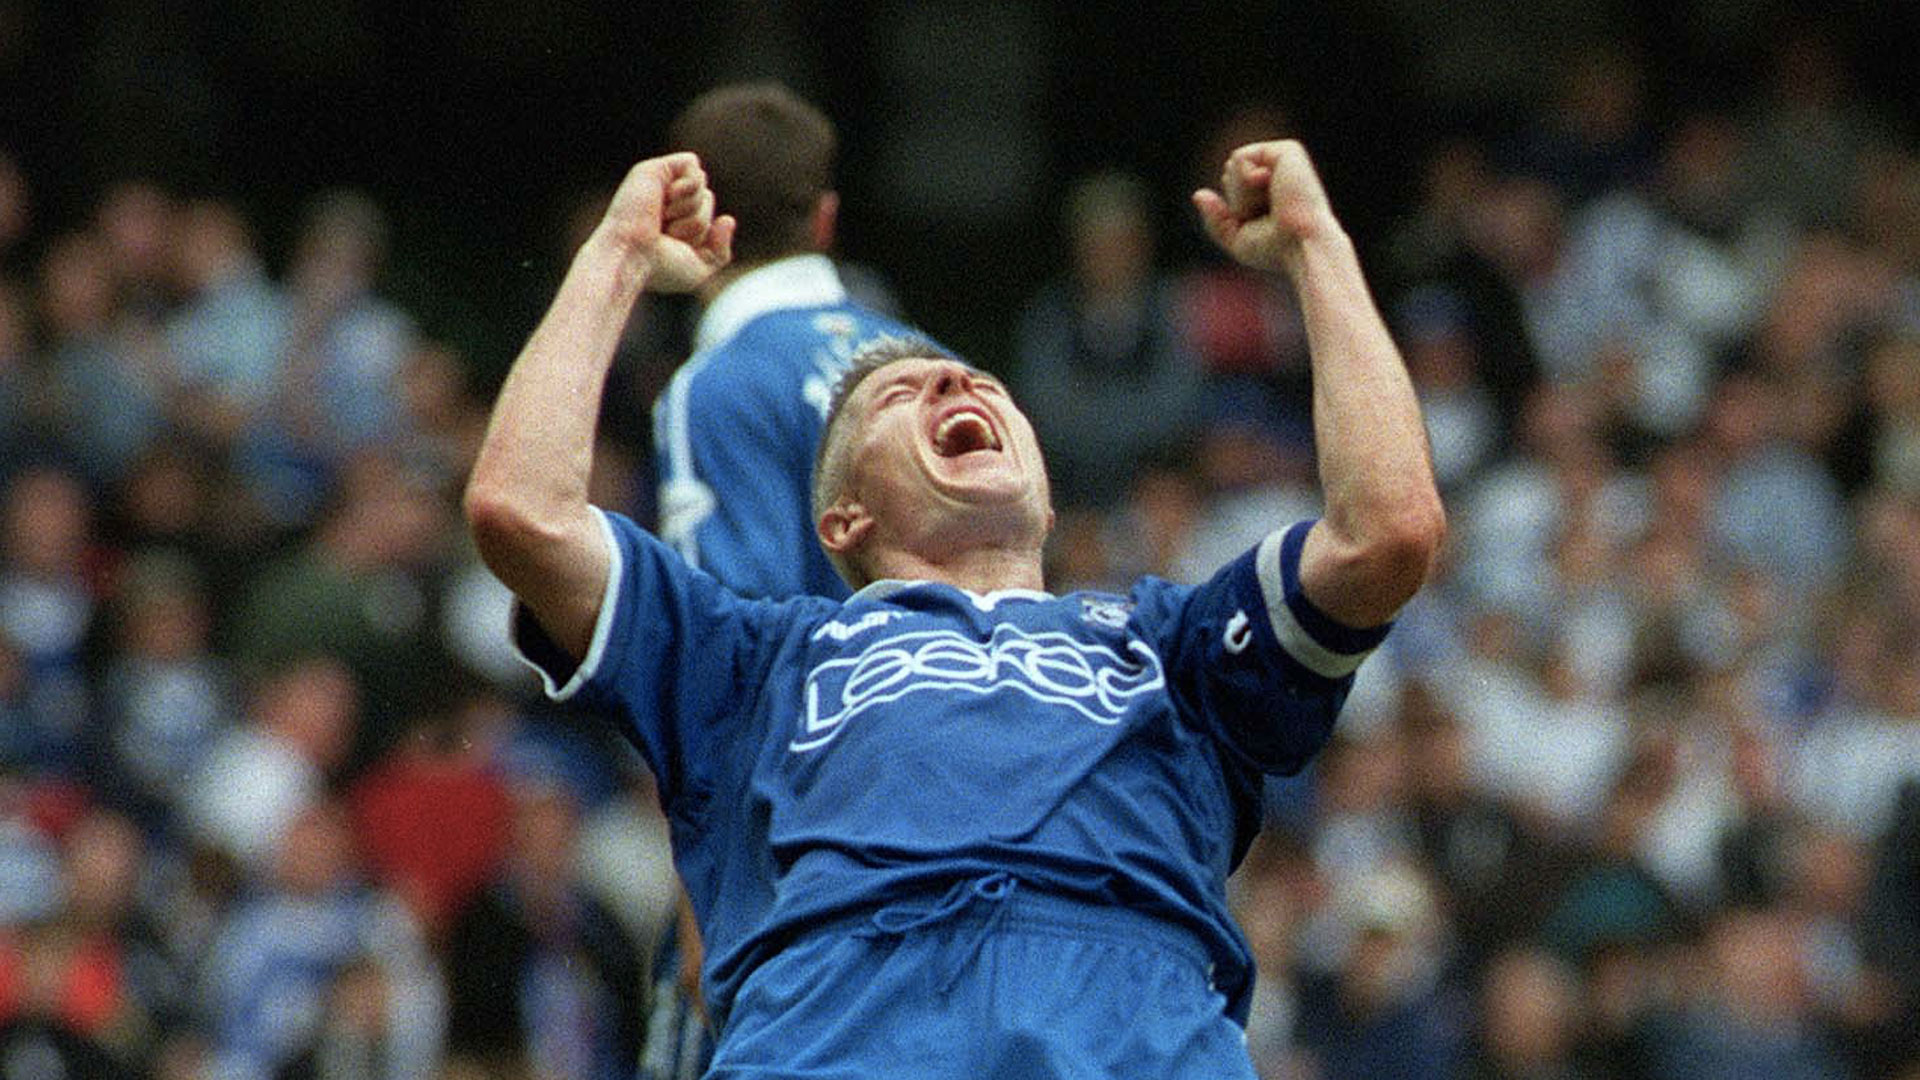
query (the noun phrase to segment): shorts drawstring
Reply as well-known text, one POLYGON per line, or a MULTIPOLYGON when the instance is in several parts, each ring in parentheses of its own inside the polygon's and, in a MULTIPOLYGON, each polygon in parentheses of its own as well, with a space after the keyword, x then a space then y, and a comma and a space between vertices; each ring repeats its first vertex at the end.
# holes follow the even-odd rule
POLYGON ((854 936, 867 939, 900 938, 914 931, 955 919, 980 902, 992 903, 992 910, 973 930, 971 942, 966 948, 953 954, 953 960, 935 984, 941 992, 951 990, 963 972, 974 960, 986 941, 1003 923, 1009 900, 1018 885, 1018 878, 1006 872, 995 872, 979 878, 957 882, 929 907, 906 901, 884 907, 870 915, 869 924, 854 931, 854 936))

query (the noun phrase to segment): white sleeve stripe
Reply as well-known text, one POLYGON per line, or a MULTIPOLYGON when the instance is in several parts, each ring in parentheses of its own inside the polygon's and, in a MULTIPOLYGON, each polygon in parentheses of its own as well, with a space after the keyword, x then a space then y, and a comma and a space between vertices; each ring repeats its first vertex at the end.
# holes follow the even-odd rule
MULTIPOLYGON (((517 640, 513 640, 513 655, 525 666, 533 671, 539 677, 544 695, 551 700, 565 700, 561 696, 561 688, 554 682, 550 673, 542 666, 531 659, 519 646, 517 640)), ((509 634, 514 635, 512 620, 509 621, 509 634)))
POLYGON ((543 668, 521 653, 520 659, 539 674, 546 694, 552 701, 563 702, 572 698, 597 671, 605 656, 619 599, 620 582, 623 578, 623 555, 610 521, 603 510, 593 506, 593 511, 600 525, 609 552, 608 575, 588 652, 565 685, 556 687, 551 675, 543 668))
POLYGON ((693 566, 700 566, 698 527, 711 515, 711 492, 697 475, 691 437, 691 393, 693 380, 713 355, 710 349, 694 355, 675 372, 654 408, 655 439, 660 469, 656 493, 660 514, 660 536, 693 566), (705 508, 683 514, 675 508, 683 501, 704 497, 709 501, 705 508))
MULTIPOLYGON (((1256 556, 1256 569, 1265 599, 1270 622, 1282 648, 1309 670, 1329 679, 1340 679, 1352 674, 1371 652, 1343 653, 1329 649, 1313 638, 1294 616, 1286 601, 1283 569, 1279 563, 1286 530, 1276 530, 1263 539, 1256 556)), ((1303 522, 1292 527, 1305 529, 1309 524, 1303 522)))
POLYGON ((693 377, 704 366, 708 353, 690 358, 671 378, 662 401, 664 408, 659 409, 657 419, 663 437, 659 440, 666 459, 668 476, 675 479, 690 478, 694 475, 690 428, 690 394, 693 377))

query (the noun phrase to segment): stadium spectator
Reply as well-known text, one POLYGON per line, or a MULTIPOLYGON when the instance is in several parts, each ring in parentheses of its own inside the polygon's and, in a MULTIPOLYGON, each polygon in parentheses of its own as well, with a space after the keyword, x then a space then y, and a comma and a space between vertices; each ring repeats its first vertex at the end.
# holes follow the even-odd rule
POLYGON ((189 203, 180 210, 173 279, 182 300, 166 321, 165 332, 177 387, 174 408, 185 430, 223 451, 229 451, 272 398, 287 359, 291 315, 287 297, 268 277, 248 224, 234 205, 206 198, 189 203))
POLYGON ((455 1056, 483 1062, 506 1062, 535 1076, 564 1080, 619 1080, 633 1076, 642 1045, 646 985, 644 956, 617 916, 595 897, 582 878, 579 847, 580 809, 575 795, 549 777, 526 775, 513 782, 510 837, 498 874, 467 903, 450 926, 445 951, 449 980, 448 1050, 455 1056))
POLYGON ((28 456, 30 442, 36 434, 30 424, 38 404, 32 341, 31 305, 25 289, 16 281, 0 272, 0 464, 0 481, 4 479, 16 462, 28 456))
POLYGON ((1136 461, 1186 441, 1195 426, 1201 401, 1202 374, 1179 330, 1170 279, 1156 268, 1156 242, 1145 185, 1133 176, 1109 173, 1084 177, 1070 188, 1064 205, 1064 244, 1069 260, 1065 274, 1033 297, 1022 315, 1013 389, 1033 412, 1043 447, 1053 465, 1056 496, 1063 510, 1112 510, 1124 497, 1136 461))
POLYGON ((1300 1002, 1295 1037, 1315 1074, 1330 1080, 1402 1080, 1455 1074, 1465 1060, 1468 1001, 1451 976, 1446 924, 1420 871, 1411 863, 1385 861, 1346 881, 1329 882, 1333 894, 1328 916, 1339 942, 1331 969, 1306 971, 1299 981, 1300 1002))
POLYGON ((1647 1075, 1653 1080, 1714 1080, 1763 1075, 1790 1080, 1848 1080, 1855 1075, 1810 1006, 1805 963, 1793 954, 1794 937, 1777 911, 1729 911, 1716 916, 1706 928, 1699 958, 1701 978, 1673 1009, 1652 1016, 1645 1042, 1647 1075))
POLYGON ((115 482, 132 459, 164 431, 169 387, 162 354, 148 346, 128 324, 122 283, 116 275, 111 247, 90 233, 73 233, 54 242, 40 266, 39 307, 44 328, 42 368, 45 374, 42 412, 36 418, 47 441, 72 457, 92 484, 105 485, 115 482))
POLYGON ((242 664, 256 670, 317 654, 345 662, 364 691, 365 719, 355 731, 350 768, 361 768, 394 744, 401 724, 422 707, 433 705, 438 687, 418 675, 441 661, 439 631, 434 619, 440 575, 454 537, 446 531, 450 508, 443 493, 385 452, 368 452, 340 465, 331 496, 301 544, 274 556, 246 584, 228 626, 230 647, 242 664))
POLYGON ((478 891, 492 879, 507 851, 512 809, 508 784, 498 771, 492 704, 483 700, 454 704, 444 713, 427 713, 412 719, 394 747, 353 783, 347 797, 357 844, 371 879, 406 902, 427 940, 438 945, 478 891))
POLYGON ((308 208, 285 279, 288 326, 285 352, 265 407, 256 412, 238 451, 241 470, 271 516, 283 526, 296 526, 315 513, 348 460, 391 437, 398 409, 399 378, 419 332, 411 315, 376 292, 387 251, 387 222, 380 207, 359 191, 334 190, 316 197, 308 208))
POLYGON ((235 1080, 269 1080, 331 1034, 329 1008, 340 977, 364 966, 378 973, 383 991, 351 1005, 359 1010, 383 1005, 387 1077, 429 1076, 443 1054, 446 1000, 437 965, 403 903, 363 882, 344 808, 322 799, 301 809, 275 839, 270 872, 259 879, 264 889, 239 901, 225 917, 201 965, 198 998, 201 1019, 210 1033, 215 1074, 235 1080))
POLYGON ((178 839, 176 814, 189 798, 188 784, 206 754, 238 721, 240 692, 232 665, 213 650, 212 599, 194 566, 178 557, 155 551, 135 554, 119 569, 111 606, 114 648, 99 674, 95 717, 104 753, 92 772, 96 783, 130 807, 153 831, 178 839))
POLYGON ((192 841, 234 862, 241 873, 257 879, 273 865, 287 829, 325 798, 325 790, 343 763, 360 720, 362 689, 346 666, 324 657, 292 660, 260 676, 249 688, 250 699, 242 723, 224 734, 206 752, 186 786, 181 810, 192 841))
POLYGON ((1535 947, 1512 946, 1491 959, 1479 984, 1477 1037, 1472 1057, 1461 1074, 1462 1080, 1595 1080, 1618 1073, 1618 1063, 1584 1061, 1580 1054, 1582 991, 1577 973, 1559 959, 1535 947))
POLYGON ((0 501, 0 636, 10 645, 19 665, 14 695, 23 724, 1 736, 15 766, 77 778, 85 765, 81 755, 92 688, 86 677, 84 647, 98 613, 102 550, 96 530, 94 498, 78 476, 57 466, 43 465, 15 474, 0 501))
POLYGON ((1563 195, 1570 207, 1579 208, 1596 197, 1645 184, 1654 170, 1656 138, 1651 125, 1648 75, 1644 58, 1630 45, 1617 40, 1596 41, 1576 49, 1557 66, 1553 88, 1546 103, 1501 148, 1502 168, 1512 174, 1544 179, 1563 195))

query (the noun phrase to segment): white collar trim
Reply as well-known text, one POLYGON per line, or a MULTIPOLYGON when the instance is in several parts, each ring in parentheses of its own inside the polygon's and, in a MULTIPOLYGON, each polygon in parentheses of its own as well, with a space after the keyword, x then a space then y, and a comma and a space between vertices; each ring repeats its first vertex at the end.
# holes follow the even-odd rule
POLYGON ((847 294, 831 259, 821 253, 787 257, 759 266, 726 285, 702 313, 695 334, 695 350, 708 350, 732 337, 754 318, 775 310, 826 306, 846 302, 847 294))
POLYGON ((977 608, 989 612, 1003 600, 1045 601, 1054 599, 1053 594, 1044 591, 1020 588, 1001 589, 982 594, 949 583, 921 580, 881 579, 870 583, 856 592, 850 599, 884 600, 908 589, 920 586, 941 585, 961 593, 977 608))

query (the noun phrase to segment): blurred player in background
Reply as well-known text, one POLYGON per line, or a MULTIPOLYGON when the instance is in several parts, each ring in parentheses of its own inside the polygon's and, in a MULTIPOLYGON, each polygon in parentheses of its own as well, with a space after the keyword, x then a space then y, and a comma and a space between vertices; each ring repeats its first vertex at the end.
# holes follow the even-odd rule
POLYGON ((833 125, 819 110, 776 83, 720 86, 689 103, 668 129, 669 149, 698 155, 720 210, 737 221, 732 262, 697 290, 703 307, 695 332, 695 354, 677 372, 655 408, 661 537, 692 563, 744 595, 777 598, 805 593, 844 598, 848 588, 827 562, 815 538, 808 494, 813 461, 832 389, 855 351, 875 338, 907 334, 907 326, 852 299, 830 255, 839 207, 833 176, 837 139, 833 125))

